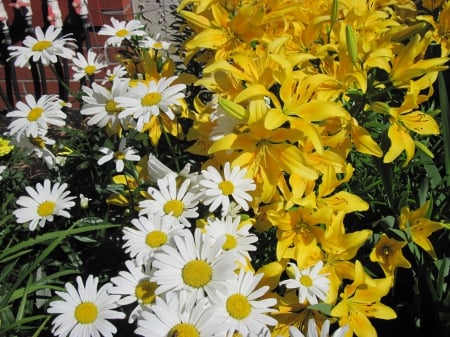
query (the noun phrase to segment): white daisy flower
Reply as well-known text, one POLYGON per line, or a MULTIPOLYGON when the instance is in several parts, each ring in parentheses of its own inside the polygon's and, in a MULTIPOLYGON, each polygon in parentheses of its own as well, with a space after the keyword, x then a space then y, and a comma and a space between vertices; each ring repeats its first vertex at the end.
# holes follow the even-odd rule
POLYGON ((154 276, 150 279, 159 285, 155 293, 159 295, 167 292, 176 291, 187 291, 193 300, 202 298, 214 291, 223 291, 227 283, 235 278, 236 274, 234 273, 236 256, 233 252, 225 251, 221 249, 224 240, 219 240, 212 246, 208 236, 204 234, 197 228, 194 235, 189 231, 185 231, 185 235, 174 237, 176 247, 168 246, 162 247, 160 251, 155 253, 152 264, 154 271, 154 276))
POLYGON ((138 326, 135 331, 136 335, 158 337, 172 337, 176 336, 193 337, 205 337, 218 336, 223 335, 224 327, 216 323, 208 301, 205 297, 197 302, 189 299, 184 292, 167 294, 166 300, 159 297, 156 298, 156 302, 152 307, 152 311, 146 311, 142 312, 141 317, 138 321, 138 326))
POLYGON ((80 111, 81 115, 88 116, 87 124, 91 126, 94 125, 101 127, 109 126, 113 130, 118 130, 123 126, 125 127, 128 123, 124 120, 119 119, 118 115, 123 109, 119 107, 117 101, 116 103, 115 98, 123 95, 127 91, 129 80, 117 78, 112 81, 111 89, 108 89, 96 83, 92 83, 92 88, 83 85, 83 91, 84 95, 82 97, 84 103, 80 111))
POLYGON ((169 174, 162 179, 158 179, 157 184, 159 189, 150 186, 147 191, 152 197, 153 199, 144 200, 139 203, 140 210, 139 215, 155 213, 159 213, 163 214, 163 221, 165 221, 169 218, 176 219, 181 224, 187 227, 192 226, 188 219, 198 218, 199 214, 197 212, 198 199, 197 196, 189 191, 191 181, 187 178, 178 187, 176 176, 169 174))
POLYGON ((14 118, 8 126, 10 134, 18 139, 23 135, 30 137, 38 137, 45 136, 48 130, 50 124, 61 127, 65 125, 66 114, 61 110, 62 108, 60 101, 57 95, 42 95, 37 101, 33 95, 27 94, 25 97, 25 102, 19 101, 16 105, 17 109, 7 113, 7 117, 14 118))
POLYGON ((51 150, 46 147, 55 145, 55 140, 49 138, 44 136, 34 138, 32 137, 27 137, 23 135, 18 139, 13 138, 11 141, 14 145, 22 149, 27 156, 31 156, 34 155, 38 158, 43 159, 50 170, 56 167, 56 157, 51 150))
POLYGON ((141 157, 137 154, 136 150, 131 147, 126 147, 126 139, 122 138, 120 142, 118 151, 114 151, 107 147, 102 147, 98 150, 105 155, 99 158, 97 162, 100 166, 109 161, 114 159, 116 167, 116 172, 122 172, 124 169, 124 160, 133 161, 139 161, 141 157))
POLYGON ((230 216, 226 216, 225 218, 209 218, 207 226, 205 226, 205 231, 211 238, 213 242, 220 238, 226 238, 221 248, 227 251, 234 251, 237 255, 239 262, 244 263, 244 264, 251 259, 248 251, 256 251, 256 246, 253 245, 258 239, 256 235, 250 233, 249 231, 252 226, 249 223, 242 225, 240 215, 234 218, 230 216))
POLYGON ((280 285, 285 285, 289 289, 298 289, 299 295, 299 303, 305 303, 306 300, 310 305, 318 304, 318 300, 326 301, 330 286, 330 281, 327 274, 322 274, 320 273, 323 267, 323 262, 319 260, 314 266, 300 270, 297 265, 290 263, 293 273, 293 278, 288 279, 280 282, 280 285))
POLYGON ((52 323, 52 333, 56 336, 65 337, 70 335, 70 337, 98 337, 101 335, 105 337, 110 337, 117 332, 117 328, 108 320, 113 319, 123 319, 126 315, 121 312, 113 310, 118 307, 117 302, 121 296, 108 294, 108 291, 113 284, 107 283, 97 290, 98 284, 98 278, 89 274, 85 286, 80 276, 76 278, 78 289, 68 282, 65 286, 66 292, 55 291, 62 300, 52 301, 47 311, 51 314, 59 314, 54 319, 52 323))
POLYGON ((110 294, 114 294, 124 296, 118 302, 119 305, 128 305, 134 303, 138 304, 136 306, 129 315, 128 323, 133 323, 140 313, 145 307, 149 307, 154 303, 156 298, 155 291, 157 287, 157 283, 150 281, 150 274, 144 273, 142 265, 138 264, 135 260, 129 260, 125 262, 128 271, 120 271, 118 276, 112 277, 111 282, 115 285, 107 291, 110 294))
POLYGON ((163 77, 156 83, 153 79, 146 84, 140 82, 134 87, 130 88, 130 89, 126 96, 118 97, 117 100, 124 109, 119 115, 120 118, 131 116, 137 120, 137 129, 142 130, 145 124, 150 121, 151 116, 158 116, 162 110, 170 119, 174 119, 175 117, 171 107, 174 105, 181 105, 179 99, 186 97, 182 91, 187 87, 183 84, 170 85, 179 77, 175 76, 171 77, 163 77))
POLYGON ((60 37, 62 28, 51 25, 46 29, 45 35, 40 26, 35 28, 35 37, 27 35, 23 41, 23 46, 12 46, 8 47, 11 58, 15 58, 15 66, 22 67, 29 66, 29 61, 31 58, 33 62, 41 61, 43 65, 48 65, 51 63, 56 63, 58 60, 58 56, 63 58, 70 59, 74 57, 75 52, 72 48, 77 48, 74 43, 75 39, 71 38, 67 35, 60 37))
POLYGON ((195 188, 197 184, 199 176, 197 172, 190 172, 191 168, 191 163, 186 163, 182 170, 178 173, 172 170, 159 160, 156 156, 151 153, 149 153, 147 164, 147 168, 149 177, 152 182, 157 182, 158 179, 163 179, 165 176, 170 174, 175 176, 175 177, 179 176, 180 177, 190 179, 191 183, 190 189, 195 188))
MULTIPOLYGON (((293 326, 289 327, 290 337, 330 337, 329 329, 330 327, 330 323, 329 319, 325 320, 320 331, 320 336, 318 333, 319 328, 316 324, 315 320, 312 318, 308 320, 307 334, 306 336, 297 328, 293 326)), ((330 336, 333 337, 344 337, 349 328, 348 324, 344 326, 339 328, 330 336)))
POLYGON ((17 199, 17 204, 23 207, 13 211, 18 223, 29 223, 29 229, 33 231, 37 226, 44 227, 46 221, 53 221, 55 215, 70 218, 71 216, 67 209, 69 209, 75 205, 75 201, 71 201, 76 198, 70 195, 70 191, 66 191, 67 185, 66 183, 61 184, 57 182, 52 186, 50 181, 46 179, 43 184, 37 183, 35 190, 29 186, 25 188, 29 196, 22 196, 17 199))
POLYGON ((166 176, 170 174, 177 176, 177 173, 172 170, 159 160, 156 156, 151 153, 148 155, 147 168, 149 175, 150 179, 154 182, 157 182, 158 179, 162 179, 166 176))
POLYGON ((139 21, 134 19, 127 22, 118 20, 111 16, 112 27, 111 25, 104 24, 98 33, 99 35, 103 35, 110 36, 105 42, 105 46, 111 46, 120 47, 123 41, 127 40, 131 40, 134 36, 143 36, 146 34, 144 29, 144 25, 139 21))
POLYGON ((105 77, 101 84, 104 85, 109 82, 113 82, 115 80, 113 79, 121 78, 123 78, 122 79, 126 77, 128 73, 125 67, 121 65, 116 65, 112 69, 108 69, 107 68, 105 77))
POLYGON ((158 213, 151 213, 131 220, 131 223, 135 228, 127 227, 123 228, 123 238, 125 242, 123 247, 127 253, 141 265, 147 265, 149 258, 153 257, 154 253, 166 245, 173 245, 173 237, 183 234, 184 227, 174 220, 168 219, 161 221, 162 219, 158 213))
POLYGON ((165 41, 159 39, 159 33, 154 40, 151 36, 146 36, 141 42, 140 40, 140 44, 142 48, 151 48, 157 50, 165 50, 167 51, 170 47, 171 44, 169 42, 165 41))
POLYGON ((209 210, 211 212, 215 211, 220 206, 222 206, 222 216, 228 213, 230 206, 230 198, 233 198, 246 212, 249 208, 248 201, 252 200, 252 196, 246 192, 255 190, 256 186, 253 180, 245 177, 247 170, 246 168, 241 170, 239 166, 236 166, 231 169, 230 163, 226 162, 223 169, 223 177, 217 169, 212 166, 208 166, 206 170, 203 170, 201 175, 205 179, 200 179, 199 184, 205 188, 202 198, 202 202, 206 205, 210 205, 209 210))
POLYGON ((225 291, 215 291, 210 297, 216 318, 217 322, 227 327, 227 332, 226 337, 230 337, 237 333, 243 336, 270 335, 268 326, 273 326, 277 324, 276 320, 266 314, 276 311, 272 308, 277 302, 275 298, 271 298, 259 299, 269 290, 269 286, 264 286, 257 289, 258 284, 263 277, 262 273, 254 275, 251 271, 246 272, 241 268, 239 274, 235 280, 228 283, 229 285, 225 291))
POLYGON ((74 64, 72 68, 74 72, 73 77, 74 80, 80 80, 85 77, 91 77, 95 74, 98 74, 103 68, 107 67, 107 64, 103 62, 99 56, 93 51, 89 49, 87 59, 82 53, 78 52, 76 56, 72 61, 74 64))

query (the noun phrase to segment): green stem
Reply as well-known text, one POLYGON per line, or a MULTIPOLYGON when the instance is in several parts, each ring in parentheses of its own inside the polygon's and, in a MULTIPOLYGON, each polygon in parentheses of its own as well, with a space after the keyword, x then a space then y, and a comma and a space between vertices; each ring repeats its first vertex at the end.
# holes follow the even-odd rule
POLYGON ((63 80, 56 70, 53 65, 50 65, 50 68, 52 72, 56 77, 59 83, 61 83, 68 91, 74 97, 79 101, 81 101, 79 95, 71 90, 69 85, 63 80))
POLYGON ((178 160, 178 156, 170 140, 170 138, 165 129, 164 126, 161 115, 158 115, 158 120, 160 124, 161 130, 162 134, 163 133, 168 145, 169 145, 175 164, 177 172, 180 172, 180 166, 178 160))

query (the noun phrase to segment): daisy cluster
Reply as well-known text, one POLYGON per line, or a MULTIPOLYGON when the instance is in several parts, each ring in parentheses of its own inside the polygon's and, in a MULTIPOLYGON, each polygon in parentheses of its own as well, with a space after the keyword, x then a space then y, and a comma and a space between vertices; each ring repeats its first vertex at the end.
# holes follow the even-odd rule
MULTIPOLYGON (((426 27, 412 14, 404 21, 400 13, 414 13, 417 4, 411 0, 393 1, 202 1, 182 0, 177 10, 192 32, 183 43, 184 65, 177 64, 171 54, 177 46, 147 32, 140 20, 119 21, 113 18, 97 32, 106 36, 105 48, 119 48, 118 65, 110 65, 92 50, 76 53, 71 36, 61 36, 59 28, 35 29, 35 36, 24 39, 23 46, 9 47, 16 66, 27 67, 39 62, 48 67, 72 59, 73 79, 80 81, 76 114, 83 121, 79 131, 67 122, 71 104, 54 95, 26 95, 6 117, 11 119, 5 140, 0 138, 0 158, 17 148, 47 164, 49 177, 29 187, 16 199, 15 220, 33 232, 70 227, 82 230, 83 223, 76 216, 116 223, 120 236, 116 242, 124 257, 118 273, 80 276, 56 290, 46 312, 53 317, 51 332, 59 337, 110 337, 120 330, 113 320, 123 320, 137 336, 165 337, 342 336, 376 337, 377 333, 370 319, 396 319, 396 311, 381 301, 396 285, 397 268, 412 268, 412 262, 402 254, 405 246, 436 260, 431 234, 445 227, 443 223, 430 219, 431 201, 425 200, 413 210, 402 204, 392 221, 363 224, 357 221, 370 204, 348 187, 356 170, 351 159, 358 156, 375 160, 381 165, 392 165, 400 159, 405 167, 415 159, 416 149, 431 155, 423 140, 425 136, 439 134, 439 126, 432 113, 421 108, 433 95, 432 85, 448 60, 447 40, 450 4, 442 1, 438 10, 425 1, 422 7, 431 13, 422 17, 426 27), (428 59, 425 52, 431 44, 441 44, 440 55, 428 59), (201 73, 189 73, 190 63, 201 65, 201 73), (71 177, 72 185, 60 177, 71 177), (87 174, 77 177, 78 169, 87 174)), ((0 175, 9 168, 0 165, 0 175)))

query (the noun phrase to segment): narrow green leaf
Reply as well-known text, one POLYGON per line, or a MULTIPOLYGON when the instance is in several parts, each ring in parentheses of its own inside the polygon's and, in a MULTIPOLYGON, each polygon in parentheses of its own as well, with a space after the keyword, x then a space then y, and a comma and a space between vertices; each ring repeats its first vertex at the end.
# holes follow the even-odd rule
POLYGON ((448 258, 444 258, 435 262, 438 266, 438 275, 436 281, 436 286, 437 296, 439 301, 443 300, 443 295, 445 291, 446 291, 448 286, 445 280, 449 274, 450 268, 450 259, 448 258))
POLYGON ((6 332, 15 329, 18 327, 22 327, 26 324, 32 322, 43 319, 45 319, 49 316, 45 315, 35 315, 37 316, 26 317, 9 325, 4 328, 1 325, 0 329, 0 336, 9 336, 4 333, 6 332))
POLYGON ((45 327, 50 319, 51 318, 50 314, 41 324, 36 330, 32 336, 33 337, 38 337, 39 335, 45 327))
POLYGON ((35 245, 41 243, 52 240, 59 237, 65 237, 82 233, 115 227, 120 226, 113 224, 97 224, 89 226, 77 228, 70 228, 66 230, 50 232, 46 233, 17 244, 6 249, 0 253, 0 261, 3 261, 4 258, 19 251, 26 249, 35 245))
POLYGON ((419 203, 420 205, 424 204, 426 202, 429 188, 429 180, 427 177, 423 179, 422 180, 420 184, 419 193, 418 191, 419 203))
POLYGON ((21 299, 19 307, 17 312, 16 319, 18 321, 22 319, 24 317, 25 309, 28 299, 28 291, 29 287, 32 282, 33 276, 31 275, 29 275, 29 277, 21 299))
POLYGON ((28 254, 34 250, 32 249, 24 249, 26 250, 22 250, 10 255, 5 258, 0 260, 0 264, 2 264, 12 260, 14 260, 20 257, 20 256, 28 254))
POLYGON ((438 76, 439 98, 440 102, 441 116, 442 124, 441 128, 441 132, 443 136, 444 148, 444 156, 445 170, 447 182, 447 186, 450 186, 450 107, 444 75, 441 71, 438 76))
POLYGON ((375 161, 377 162, 381 179, 383 184, 384 189, 390 208, 394 207, 395 204, 393 194, 393 171, 392 164, 389 164, 383 163, 381 159, 376 158, 375 161))

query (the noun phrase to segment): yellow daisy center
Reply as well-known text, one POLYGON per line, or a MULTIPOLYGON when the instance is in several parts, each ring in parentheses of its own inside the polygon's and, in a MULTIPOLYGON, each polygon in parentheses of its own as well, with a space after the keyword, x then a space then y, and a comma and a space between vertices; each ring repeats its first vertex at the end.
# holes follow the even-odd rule
POLYGON ((74 314, 75 318, 79 323, 84 324, 88 324, 93 323, 96 319, 98 314, 98 310, 96 305, 94 303, 90 302, 81 302, 76 308, 74 314))
POLYGON ((302 275, 299 280, 302 285, 306 287, 308 287, 312 286, 313 282, 310 276, 308 275, 302 275))
POLYGON ((52 46, 52 42, 47 40, 37 41, 32 47, 31 50, 34 51, 40 52, 49 48, 52 46))
POLYGON ((194 325, 187 323, 179 323, 172 328, 167 335, 169 337, 199 337, 200 335, 197 329, 194 325))
POLYGON ((117 151, 114 153, 114 157, 118 160, 124 160, 125 158, 125 153, 121 151, 117 151))
POLYGON ((143 98, 142 96, 141 102, 142 106, 150 106, 157 105, 159 102, 160 104, 161 98, 162 98, 160 93, 156 92, 146 94, 143 98))
POLYGON ((53 214, 53 213, 55 209, 56 205, 54 202, 50 201, 44 201, 38 206, 37 211, 38 215, 42 217, 46 217, 53 214))
POLYGON ((251 306, 248 300, 244 295, 238 293, 230 296, 228 298, 226 302, 226 307, 227 311, 230 315, 232 317, 238 320, 241 320, 246 318, 250 315, 252 307, 251 306))
POLYGON ((166 243, 167 241, 167 236, 164 232, 157 230, 151 232, 146 235, 146 241, 145 239, 146 244, 152 248, 156 248, 160 247, 166 243))
POLYGON ((28 114, 27 119, 32 122, 35 121, 37 121, 41 116, 44 111, 44 109, 40 107, 35 107, 31 109, 28 114))
POLYGON ((95 72, 97 70, 96 66, 92 65, 87 65, 84 69, 85 73, 89 76, 92 76, 95 72))
POLYGON ((231 195, 234 191, 235 188, 233 183, 231 181, 225 180, 218 184, 219 189, 222 191, 223 195, 227 195, 225 196, 231 195))
POLYGON ((118 37, 124 37, 128 35, 129 33, 130 32, 126 29, 118 29, 120 30, 116 31, 115 35, 118 37))
POLYGON ((113 100, 108 100, 105 104, 105 110, 110 114, 116 114, 120 113, 123 109, 123 108, 118 107, 118 103, 113 100))
POLYGON ((153 44, 153 48, 157 49, 161 49, 163 46, 161 42, 156 42, 153 44))
POLYGON ((156 297, 155 292, 156 288, 158 287, 157 283, 149 281, 150 280, 141 280, 136 287, 135 292, 135 296, 140 300, 141 300, 143 304, 151 304, 154 302, 156 297))
POLYGON ((237 244, 237 240, 236 239, 233 235, 227 234, 225 235, 226 239, 222 247, 223 250, 230 250, 236 248, 237 244))
POLYGON ((203 260, 192 260, 185 265, 182 270, 182 276, 184 283, 194 288, 199 288, 204 286, 209 283, 212 278, 212 268, 208 263, 203 260))
POLYGON ((177 217, 181 216, 184 210, 184 204, 182 201, 175 199, 174 200, 170 200, 165 203, 163 209, 166 214, 171 214, 176 217, 177 217))

